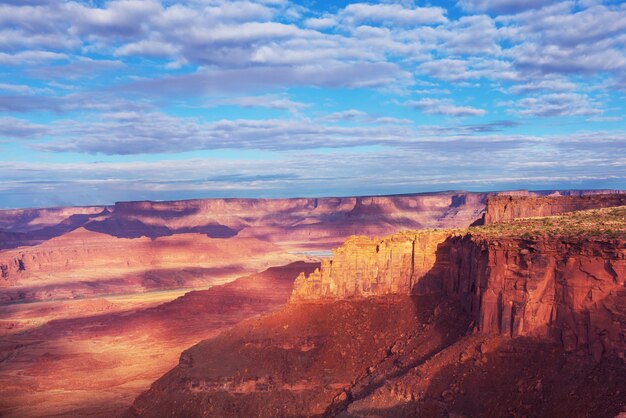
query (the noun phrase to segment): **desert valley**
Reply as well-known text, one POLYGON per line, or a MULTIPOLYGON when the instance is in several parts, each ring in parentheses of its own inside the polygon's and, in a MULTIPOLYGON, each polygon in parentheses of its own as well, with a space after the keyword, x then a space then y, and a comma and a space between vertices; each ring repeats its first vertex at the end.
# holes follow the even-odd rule
POLYGON ((2 313, 0 347, 1 416, 388 416, 615 416, 626 409, 626 194, 618 191, 492 193, 449 192, 394 196, 273 200, 217 199, 165 202, 125 202, 110 206, 0 211, 5 247, 0 253, 0 309, 2 313))

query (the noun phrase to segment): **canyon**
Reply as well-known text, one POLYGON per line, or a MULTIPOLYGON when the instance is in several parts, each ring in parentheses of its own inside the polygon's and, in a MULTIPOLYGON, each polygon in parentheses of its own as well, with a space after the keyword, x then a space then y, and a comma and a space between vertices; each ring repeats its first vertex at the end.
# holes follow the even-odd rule
POLYGON ((0 302, 29 302, 41 300, 70 299, 161 290, 188 289, 229 281, 239 276, 272 266, 295 261, 326 252, 354 233, 385 234, 408 228, 451 226, 467 226, 481 215, 486 197, 485 193, 446 192, 431 194, 372 197, 297 199, 213 199, 166 202, 119 202, 109 207, 89 207, 0 211, 0 234, 20 237, 21 241, 2 240, 4 250, 0 252, 0 302))
POLYGON ((351 237, 312 273, 301 273, 295 281, 289 305, 268 316, 243 322, 218 337, 200 343, 182 353, 179 364, 137 399, 125 416, 159 417, 174 414, 189 416, 318 416, 365 417, 430 416, 616 416, 626 409, 626 206, 595 209, 583 211, 555 210, 560 216, 526 218, 465 229, 406 231, 382 238, 351 237))
MULTIPOLYGON (((624 193, 620 191, 519 191, 496 193, 445 192, 429 194, 339 198, 283 199, 211 199, 165 202, 121 202, 108 206, 0 211, 0 383, 0 416, 301 416, 429 416, 460 415, 485 416, 486 404, 502 415, 520 415, 547 400, 569 404, 562 411, 585 410, 593 416, 611 416, 625 405, 624 367, 626 298, 625 289, 624 193), (592 392, 576 382, 592 379, 597 387, 592 392), (549 392, 534 389, 538 383, 560 387, 549 392), (511 398, 509 388, 512 375, 520 388, 511 398), (610 394, 605 379, 619 392, 610 394), (508 362, 526 364, 517 371, 508 362)), ((568 416, 553 407, 551 416, 568 416)))
POLYGON ((267 292, 274 292, 277 284, 254 273, 300 261, 312 262, 354 233, 390 233, 409 226, 468 225, 480 216, 487 193, 446 192, 442 193, 373 197, 298 199, 208 199, 166 202, 120 202, 110 206, 0 210, 0 285, 0 416, 113 416, 120 412, 157 377, 174 366, 181 350, 251 315, 266 313, 287 302, 297 272, 289 268, 288 289, 281 287, 281 304, 265 303, 267 292), (216 301, 206 289, 217 291, 240 277, 252 274, 257 285, 240 289, 248 298, 229 296, 216 301), (178 306, 182 314, 161 315, 163 306, 178 306))
POLYGON ((171 301, 155 303, 149 298, 134 299, 114 298, 83 299, 77 313, 69 311, 77 305, 68 301, 46 302, 0 306, 5 324, 9 313, 14 320, 39 320, 43 317, 50 320, 27 329, 8 328, 0 340, 0 415, 12 417, 79 416, 102 417, 120 416, 137 394, 176 363, 181 351, 201 339, 213 337, 244 319, 272 311, 285 304, 291 292, 294 276, 302 270, 310 271, 319 264, 297 262, 285 266, 275 267, 237 279, 229 283, 187 293, 171 301))

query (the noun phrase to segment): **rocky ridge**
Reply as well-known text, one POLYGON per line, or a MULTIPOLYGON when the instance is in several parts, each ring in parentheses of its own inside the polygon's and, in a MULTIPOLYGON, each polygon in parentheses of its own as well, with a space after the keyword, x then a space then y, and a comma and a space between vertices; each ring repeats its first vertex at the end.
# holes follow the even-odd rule
POLYGON ((626 357, 626 207, 579 212, 557 217, 529 219, 516 222, 460 230, 403 232, 379 240, 360 237, 352 238, 334 252, 332 260, 324 260, 320 269, 307 277, 301 275, 296 279, 291 303, 365 297, 392 293, 401 294, 442 292, 459 300, 474 321, 474 328, 481 333, 498 333, 509 336, 527 336, 550 337, 560 341, 567 351, 579 350, 591 354, 598 359, 604 354, 626 357))
POLYGON ((626 192, 620 191, 612 191, 611 193, 599 194, 585 194, 580 196, 562 195, 540 197, 524 195, 498 195, 487 197, 486 208, 484 216, 484 224, 490 224, 502 222, 510 222, 515 219, 557 215, 576 211, 599 208, 621 206, 626 205, 626 192))
POLYGON ((466 227, 481 217, 487 196, 504 194, 518 197, 541 196, 589 196, 607 192, 599 190, 531 191, 522 190, 511 192, 478 193, 459 191, 381 196, 272 199, 199 199, 175 201, 140 201, 118 202, 111 206, 71 207, 0 210, 0 249, 5 249, 34 245, 82 227, 90 231, 103 233, 120 238, 159 237, 188 233, 201 233, 213 238, 226 238, 238 235, 276 241, 293 241, 306 242, 309 247, 314 243, 338 245, 352 234, 383 235, 407 229, 466 227))

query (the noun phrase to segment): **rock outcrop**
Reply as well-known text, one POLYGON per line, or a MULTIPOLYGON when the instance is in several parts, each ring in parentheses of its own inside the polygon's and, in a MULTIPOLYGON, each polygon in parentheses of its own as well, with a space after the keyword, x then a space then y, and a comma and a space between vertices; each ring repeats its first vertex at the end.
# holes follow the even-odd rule
POLYGON ((612 209, 578 213, 556 218, 546 218, 465 230, 404 232, 380 240, 355 237, 334 252, 333 260, 324 260, 320 270, 307 277, 300 275, 295 283, 291 302, 373 296, 394 293, 398 294, 441 292, 459 299, 474 321, 476 330, 485 333, 498 333, 509 336, 530 336, 551 337, 561 341, 566 350, 582 350, 599 358, 604 353, 626 356, 626 208, 612 209))
POLYGON ((361 236, 351 237, 340 247, 333 251, 332 259, 323 259, 321 270, 317 270, 308 277, 302 274, 295 281, 292 301, 362 297, 386 294, 410 294, 420 280, 433 269, 437 260, 437 249, 451 234, 446 230, 404 232, 381 239, 372 239, 361 236))
POLYGON ((525 336, 552 337, 561 342, 567 351, 579 350, 590 353, 597 359, 605 352, 624 358, 626 351, 625 336, 626 328, 626 240, 592 240, 585 238, 564 240, 557 237, 538 237, 527 239, 497 239, 470 235, 452 237, 440 251, 447 267, 440 270, 442 291, 457 296, 473 317, 478 331, 486 333, 499 333, 509 336, 525 336))
POLYGON ((543 197, 533 196, 503 195, 491 196, 487 198, 484 220, 485 225, 502 222, 510 222, 514 219, 557 215, 576 211, 600 208, 613 207, 626 205, 626 193, 617 192, 602 194, 592 194, 559 196, 547 196, 543 197))

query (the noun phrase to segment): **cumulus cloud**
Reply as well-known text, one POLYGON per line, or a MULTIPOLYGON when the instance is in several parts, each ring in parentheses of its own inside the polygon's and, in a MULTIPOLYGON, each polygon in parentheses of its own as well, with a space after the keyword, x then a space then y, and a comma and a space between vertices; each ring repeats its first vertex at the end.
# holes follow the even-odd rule
POLYGON ((507 92, 514 94, 524 94, 549 91, 571 91, 577 88, 576 84, 563 78, 552 78, 546 78, 528 81, 528 82, 515 85, 509 88, 507 92))
POLYGON ((320 124, 306 119, 222 120, 211 122, 203 122, 190 118, 180 118, 154 112, 121 112, 108 114, 100 120, 80 122, 72 121, 59 121, 54 126, 54 130, 51 134, 52 140, 34 145, 36 149, 57 152, 76 152, 112 155, 126 155, 150 153, 175 153, 198 150, 221 149, 254 149, 277 150, 353 147, 370 144, 401 144, 413 139, 413 133, 405 127, 391 125, 346 127, 320 124))
POLYGON ((347 6, 343 12, 346 17, 351 20, 358 23, 363 22, 377 22, 385 24, 414 25, 443 23, 447 21, 445 9, 438 7, 414 7, 416 8, 405 7, 399 4, 380 4, 354 3, 347 6))
POLYGON ((121 69, 125 66, 122 62, 114 60, 98 59, 98 60, 85 57, 81 57, 70 62, 59 65, 46 65, 28 70, 29 74, 39 78, 56 79, 77 79, 87 77, 95 77, 103 73, 121 69))
POLYGON ((321 17, 317 18, 309 18, 304 21, 304 25, 309 28, 320 30, 331 28, 337 24, 336 18, 332 17, 321 17))
POLYGON ((531 97, 522 99, 517 102, 518 113, 523 116, 538 116, 543 117, 566 116, 592 115, 602 113, 587 96, 575 93, 555 93, 553 94, 548 94, 536 97, 531 97))
POLYGON ((250 96, 245 96, 226 99, 216 101, 211 105, 218 105, 222 104, 229 105, 235 105, 247 108, 252 108, 256 107, 280 110, 286 110, 295 115, 296 114, 310 106, 309 104, 294 101, 284 94, 268 94, 270 95, 250 96))
POLYGON ((37 51, 33 50, 31 51, 24 51, 12 54, 0 52, 0 64, 5 65, 39 64, 43 62, 66 60, 68 58, 66 54, 47 51, 37 51))
POLYGON ((354 121, 362 119, 367 115, 366 113, 355 109, 352 109, 344 111, 336 112, 329 114, 321 119, 332 122, 347 121, 354 121))
POLYGON ((510 32, 511 40, 517 44, 505 53, 520 68, 540 71, 547 74, 592 74, 600 72, 622 72, 626 66, 626 59, 624 49, 623 34, 626 29, 626 9, 621 7, 596 6, 576 11, 571 3, 560 3, 551 7, 523 13, 503 21, 517 25, 517 29, 510 32))
POLYGON ((431 115, 441 115, 458 117, 475 116, 484 116, 487 112, 486 110, 465 106, 456 106, 451 100, 445 99, 424 98, 419 100, 409 100, 403 103, 406 106, 416 109, 421 110, 423 113, 431 115))
POLYGON ((26 120, 9 117, 0 117, 0 138, 15 138, 19 139, 24 138, 36 138, 48 132, 50 130, 44 125, 31 123, 26 120))
POLYGON ((410 74, 394 63, 345 63, 335 62, 324 65, 313 64, 297 66, 258 67, 227 69, 219 70, 205 70, 194 73, 135 81, 122 87, 123 90, 138 92, 149 95, 166 95, 172 97, 180 95, 193 95, 243 91, 273 87, 311 86, 335 88, 344 87, 381 87, 396 84, 405 85, 410 82, 410 74))
POLYGON ((531 9, 539 8, 559 0, 476 0, 460 0, 457 4, 463 9, 469 12, 491 12, 501 14, 512 14, 531 9))

